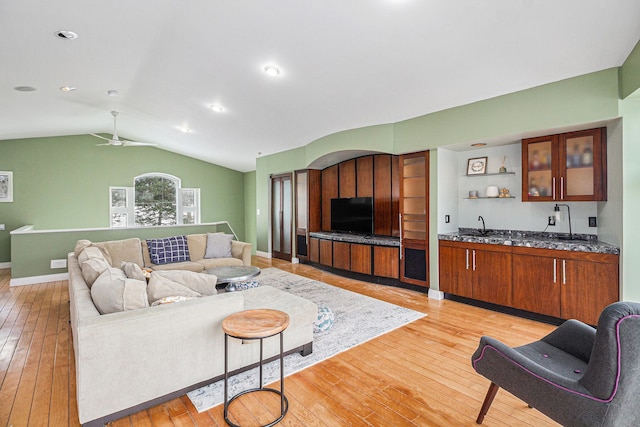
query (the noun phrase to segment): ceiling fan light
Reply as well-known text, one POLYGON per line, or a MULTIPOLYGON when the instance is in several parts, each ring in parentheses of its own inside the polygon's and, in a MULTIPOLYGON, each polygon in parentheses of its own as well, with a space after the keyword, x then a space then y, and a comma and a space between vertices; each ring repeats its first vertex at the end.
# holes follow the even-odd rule
POLYGON ((264 67, 264 72, 268 75, 274 77, 278 76, 280 73, 280 69, 277 67, 272 65, 268 65, 264 67))
POLYGON ((218 104, 211 104, 209 108, 213 111, 219 113, 225 111, 225 108, 222 106, 218 104))
POLYGON ((62 86, 64 87, 60 87, 60 90, 64 92, 71 92, 76 90, 77 88, 73 86, 62 86))

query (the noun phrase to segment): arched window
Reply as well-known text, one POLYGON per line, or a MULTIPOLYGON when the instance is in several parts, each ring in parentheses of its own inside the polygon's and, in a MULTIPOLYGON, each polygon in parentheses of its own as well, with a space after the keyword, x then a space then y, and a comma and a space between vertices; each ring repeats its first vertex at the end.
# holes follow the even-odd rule
POLYGON ((164 226, 200 223, 199 206, 199 188, 181 188, 181 179, 172 175, 161 173, 149 173, 134 177, 134 187, 110 187, 110 227, 131 227, 164 226))

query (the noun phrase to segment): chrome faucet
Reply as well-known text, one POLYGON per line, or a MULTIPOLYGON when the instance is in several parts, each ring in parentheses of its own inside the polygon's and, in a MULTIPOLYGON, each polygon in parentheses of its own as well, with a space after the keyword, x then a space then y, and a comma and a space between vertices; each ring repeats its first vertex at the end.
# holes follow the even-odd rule
POLYGON ((486 234, 485 222, 483 217, 482 216, 478 216, 478 221, 482 221, 482 229, 481 234, 484 235, 486 234))

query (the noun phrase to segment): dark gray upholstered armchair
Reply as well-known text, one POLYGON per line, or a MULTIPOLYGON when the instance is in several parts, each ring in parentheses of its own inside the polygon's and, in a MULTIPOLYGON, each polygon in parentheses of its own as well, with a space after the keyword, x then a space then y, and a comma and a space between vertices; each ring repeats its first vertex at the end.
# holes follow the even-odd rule
POLYGON ((565 426, 640 426, 640 303, 618 302, 607 306, 600 315, 597 330, 576 320, 568 320, 551 333, 540 340, 520 347, 512 348, 490 337, 482 337, 478 348, 472 356, 472 365, 477 372, 490 380, 491 384, 476 422, 481 424, 499 388, 501 387, 554 420, 565 426))

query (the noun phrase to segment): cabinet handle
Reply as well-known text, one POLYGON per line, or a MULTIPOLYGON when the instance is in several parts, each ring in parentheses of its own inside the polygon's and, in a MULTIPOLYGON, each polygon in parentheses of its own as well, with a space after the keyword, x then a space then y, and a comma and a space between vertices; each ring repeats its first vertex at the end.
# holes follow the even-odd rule
POLYGON ((561 177, 561 182, 560 189, 561 195, 560 200, 564 200, 564 177, 561 177))
POLYGON ((466 270, 469 270, 469 249, 466 249, 466 270))
POLYGON ((566 284, 566 260, 563 260, 563 284, 567 285, 566 284))
POLYGON ((554 177, 552 177, 552 196, 553 200, 556 200, 556 178, 554 177))
POLYGON ((404 259, 403 258, 403 241, 402 222, 402 215, 400 212, 399 217, 399 224, 400 244, 400 260, 404 259))
POLYGON ((472 263, 473 265, 472 268, 474 272, 476 269, 476 252, 474 249, 472 252, 472 263))
POLYGON ((553 283, 557 283, 557 259, 554 259, 553 262, 554 262, 553 271, 553 283))

